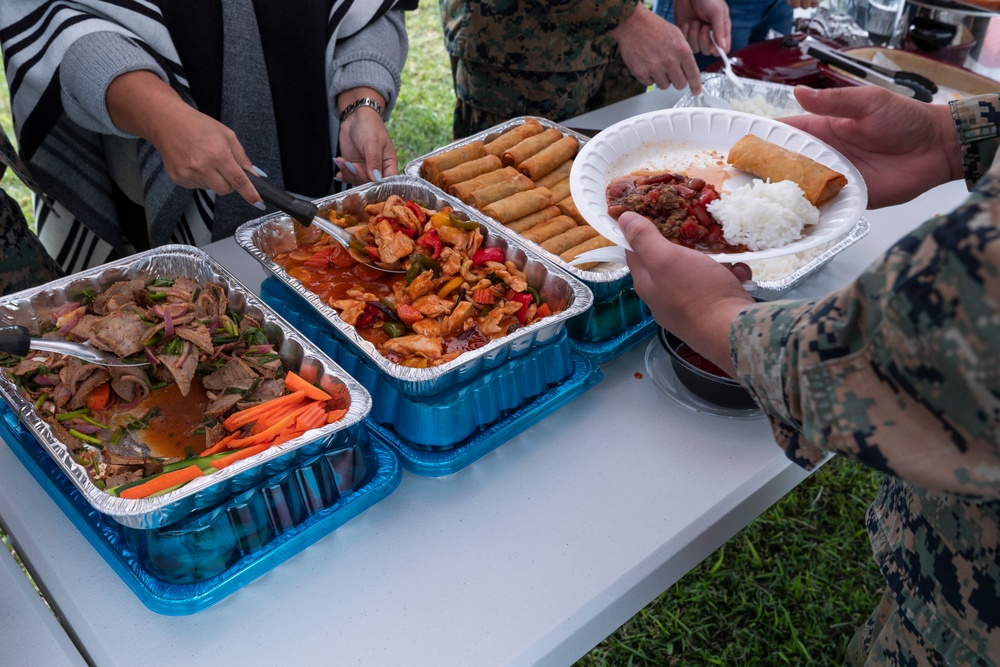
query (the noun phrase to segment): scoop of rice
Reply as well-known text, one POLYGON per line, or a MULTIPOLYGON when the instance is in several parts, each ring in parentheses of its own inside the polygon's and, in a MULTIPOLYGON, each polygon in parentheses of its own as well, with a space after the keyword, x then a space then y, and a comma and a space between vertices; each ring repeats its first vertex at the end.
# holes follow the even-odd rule
POLYGON ((815 225, 819 219, 819 211, 805 197, 801 189, 792 180, 772 183, 755 178, 753 181, 722 196, 708 205, 707 209, 721 225, 725 240, 731 244, 744 244, 753 251, 777 248, 799 240, 806 225, 815 225))

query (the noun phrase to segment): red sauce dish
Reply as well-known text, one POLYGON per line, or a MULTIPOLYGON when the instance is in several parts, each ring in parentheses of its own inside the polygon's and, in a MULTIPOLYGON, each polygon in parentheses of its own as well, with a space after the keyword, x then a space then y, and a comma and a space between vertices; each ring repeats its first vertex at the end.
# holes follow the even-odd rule
POLYGON ((750 394, 742 385, 727 375, 714 364, 697 353, 676 336, 660 326, 658 332, 659 340, 670 356, 671 364, 680 382, 695 395, 713 404, 732 409, 752 409, 757 407, 750 394))

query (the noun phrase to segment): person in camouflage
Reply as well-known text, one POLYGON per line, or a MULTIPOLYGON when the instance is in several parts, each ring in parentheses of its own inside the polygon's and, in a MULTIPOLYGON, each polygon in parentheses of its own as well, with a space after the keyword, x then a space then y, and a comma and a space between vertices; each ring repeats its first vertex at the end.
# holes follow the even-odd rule
MULTIPOLYGON (((31 230, 18 203, 0 187, 0 296, 48 282, 60 276, 57 264, 45 250, 37 237, 31 230)), ((37 188, 27 174, 27 170, 19 158, 14 147, 4 132, 0 129, 0 178, 8 168, 31 188, 37 188)))
POLYGON ((635 0, 599 0, 591 4, 571 1, 541 2, 462 0, 439 0, 446 49, 450 55, 456 98, 453 133, 457 140, 519 116, 530 115, 560 121, 643 92, 650 85, 683 87, 689 84, 696 94, 701 88, 700 77, 693 51, 714 52, 707 32, 712 28, 722 48, 728 48, 730 30, 728 8, 724 0, 681 0, 677 2, 678 29, 635 0))
POLYGON ((670 243, 643 217, 625 213, 619 221, 634 252, 626 253, 638 294, 648 303, 657 321, 746 385, 770 422, 775 438, 790 459, 809 469, 830 452, 847 456, 887 475, 866 517, 874 556, 886 583, 883 599, 847 647, 846 665, 996 665, 1000 656, 1000 274, 1000 92, 942 105, 923 104, 873 86, 814 91, 799 86, 795 97, 810 114, 785 120, 826 141, 856 164, 868 182, 871 208, 904 202, 941 183, 962 178, 973 188, 968 199, 952 213, 930 219, 903 237, 851 284, 821 299, 754 303, 739 284, 749 271, 744 265, 728 268, 701 254, 670 243))

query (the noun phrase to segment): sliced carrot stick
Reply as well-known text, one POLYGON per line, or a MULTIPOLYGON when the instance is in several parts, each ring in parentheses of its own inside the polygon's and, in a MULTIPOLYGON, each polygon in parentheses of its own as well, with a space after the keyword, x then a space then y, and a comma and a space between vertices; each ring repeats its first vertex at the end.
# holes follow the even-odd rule
POLYGON ((294 372, 290 371, 285 375, 285 386, 290 391, 305 391, 308 398, 322 401, 329 400, 333 397, 323 390, 308 382, 294 372))
POLYGON ((85 401, 88 408, 94 411, 101 411, 107 408, 111 397, 111 383, 108 381, 96 387, 87 394, 85 401))
POLYGON ((223 423, 225 428, 231 432, 254 421, 267 411, 281 405, 296 403, 304 397, 306 393, 299 391, 283 395, 260 404, 244 409, 232 414, 223 423))
POLYGON ((333 423, 343 418, 347 413, 347 409, 341 409, 337 410, 332 410, 327 413, 327 417, 326 419, 327 423, 333 423))
POLYGON ((310 409, 318 403, 311 401, 301 405, 297 404, 289 407, 288 411, 282 410, 278 410, 270 412, 258 419, 250 430, 251 434, 257 434, 271 427, 278 421, 286 416, 292 415, 297 416, 310 409))
POLYGON ((273 447, 293 439, 306 432, 303 430, 293 429, 295 430, 287 430, 268 443, 273 447))
POLYGON ((158 475, 147 482, 122 490, 118 496, 130 499, 140 499, 165 489, 188 482, 205 474, 197 465, 191 465, 180 469, 158 475))
POLYGON ((223 457, 210 462, 211 466, 220 470, 239 461, 250 457, 266 450, 272 446, 270 442, 266 443, 244 448, 239 450, 228 456, 223 457))
POLYGON ((267 429, 259 433, 242 438, 235 439, 228 444, 230 449, 244 448, 262 443, 268 442, 294 423, 296 416, 286 416, 267 429))
POLYGON ((324 424, 326 412, 320 405, 314 403, 305 411, 297 415, 294 425, 295 428, 305 428, 303 429, 314 428, 310 425, 315 423, 318 416, 324 424))
POLYGON ((239 437, 239 432, 234 432, 224 437, 216 443, 202 452, 199 456, 205 456, 222 452, 227 450, 230 442, 239 437))

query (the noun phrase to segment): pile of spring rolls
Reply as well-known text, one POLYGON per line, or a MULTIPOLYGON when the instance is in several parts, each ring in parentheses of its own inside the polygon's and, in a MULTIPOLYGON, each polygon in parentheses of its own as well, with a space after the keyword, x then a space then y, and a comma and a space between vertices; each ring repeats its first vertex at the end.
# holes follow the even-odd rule
MULTIPOLYGON (((578 139, 555 128, 547 128, 533 117, 513 127, 487 142, 474 141, 428 157, 420 164, 421 177, 567 262, 584 252, 613 244, 588 224, 578 211, 570 193, 569 178, 573 160, 579 149, 578 139)), ((577 267, 585 270, 593 267, 594 263, 577 267)))

